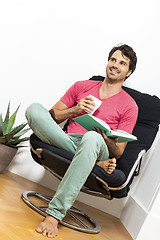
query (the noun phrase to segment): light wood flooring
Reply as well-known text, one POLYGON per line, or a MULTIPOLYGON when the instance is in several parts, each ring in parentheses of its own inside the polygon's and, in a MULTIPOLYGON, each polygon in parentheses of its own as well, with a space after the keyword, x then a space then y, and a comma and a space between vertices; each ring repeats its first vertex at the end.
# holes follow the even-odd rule
MULTIPOLYGON (((55 193, 48 188, 43 187, 38 184, 25 179, 15 174, 7 171, 0 175, 0 240, 40 240, 51 239, 46 236, 36 233, 35 228, 37 227, 44 217, 34 211, 24 203, 21 197, 22 192, 25 191, 30 190, 44 193, 50 195, 55 193)), ((86 212, 98 221, 102 228, 100 234, 88 234, 73 230, 63 226, 59 224, 59 229, 58 236, 54 239, 59 240, 117 240, 133 240, 122 224, 119 219, 93 208, 81 203, 75 203, 85 212, 86 212)))

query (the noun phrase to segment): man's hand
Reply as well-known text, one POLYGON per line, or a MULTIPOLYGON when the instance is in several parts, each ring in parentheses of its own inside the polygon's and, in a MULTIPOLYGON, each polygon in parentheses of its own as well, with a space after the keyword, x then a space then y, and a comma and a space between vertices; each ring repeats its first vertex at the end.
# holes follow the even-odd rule
POLYGON ((107 137, 107 136, 104 130, 100 130, 99 128, 94 128, 93 130, 102 135, 102 136, 104 140, 107 145, 109 152, 110 157, 113 158, 119 159, 123 153, 127 143, 128 142, 118 143, 118 138, 111 138, 107 137))
POLYGON ((110 138, 106 135, 105 131, 100 129, 101 128, 95 127, 97 128, 93 128, 93 130, 100 134, 101 134, 105 141, 106 143, 108 140, 109 138, 111 142, 112 140, 113 142, 113 144, 118 143, 118 137, 114 138, 110 138))
POLYGON ((77 105, 73 107, 73 113, 75 114, 79 114, 84 111, 88 113, 92 113, 92 110, 93 112, 95 106, 94 99, 93 100, 92 96, 86 96, 88 97, 83 97, 85 98, 81 99, 77 105))

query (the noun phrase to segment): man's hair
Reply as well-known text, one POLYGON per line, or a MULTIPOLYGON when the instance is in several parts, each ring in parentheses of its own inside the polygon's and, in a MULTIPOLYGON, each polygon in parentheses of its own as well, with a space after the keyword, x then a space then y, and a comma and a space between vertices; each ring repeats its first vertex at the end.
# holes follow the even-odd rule
POLYGON ((137 58, 136 54, 132 48, 132 47, 129 46, 125 44, 122 44, 118 45, 112 48, 110 52, 108 58, 108 62, 115 51, 119 50, 121 51, 123 56, 125 56, 130 59, 129 70, 133 70, 132 71, 131 75, 133 73, 136 67, 137 59, 137 58))

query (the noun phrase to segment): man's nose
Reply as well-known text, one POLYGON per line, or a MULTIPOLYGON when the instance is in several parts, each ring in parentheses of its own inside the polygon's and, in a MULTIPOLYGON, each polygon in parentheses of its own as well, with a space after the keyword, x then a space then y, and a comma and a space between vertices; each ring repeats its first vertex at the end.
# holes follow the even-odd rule
POLYGON ((113 63, 113 67, 118 69, 118 64, 119 63, 115 62, 113 63))

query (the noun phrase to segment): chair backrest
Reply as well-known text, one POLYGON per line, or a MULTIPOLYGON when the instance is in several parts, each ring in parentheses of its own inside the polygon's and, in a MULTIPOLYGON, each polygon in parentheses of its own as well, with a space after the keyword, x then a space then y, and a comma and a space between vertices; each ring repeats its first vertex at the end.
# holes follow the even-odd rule
MULTIPOLYGON (((155 138, 159 128, 160 120, 160 100, 158 97, 149 95, 149 94, 142 93, 136 90, 126 87, 123 86, 123 89, 134 99, 138 106, 139 110, 137 122, 132 133, 138 137, 138 141, 130 142, 128 143, 126 148, 122 156, 117 162, 117 168, 123 171, 127 177, 140 151, 144 149, 147 151, 151 146, 155 138)), ((99 76, 94 76, 89 80, 103 81, 105 77, 99 76)))

